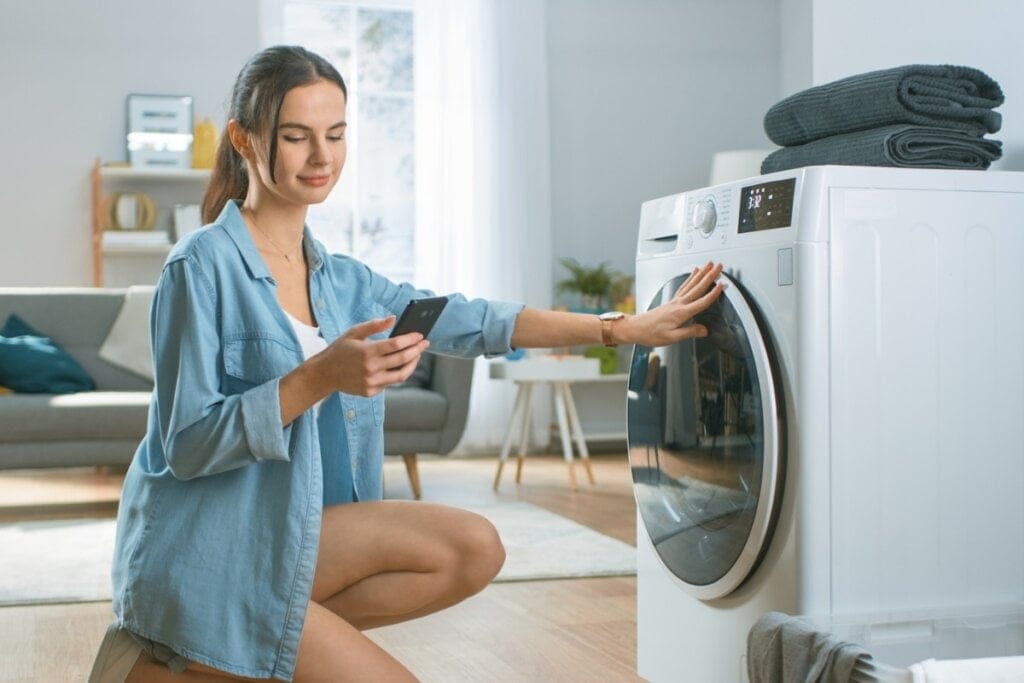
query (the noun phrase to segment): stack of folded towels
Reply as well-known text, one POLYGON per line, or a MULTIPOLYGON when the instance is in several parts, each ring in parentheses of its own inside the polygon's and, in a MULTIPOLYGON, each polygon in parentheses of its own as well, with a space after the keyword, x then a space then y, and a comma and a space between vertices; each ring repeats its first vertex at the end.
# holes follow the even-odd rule
POLYGON ((765 131, 771 140, 782 147, 764 159, 760 172, 767 173, 803 166, 828 164, 965 169, 984 169, 1001 156, 1001 141, 983 137, 1001 127, 1001 115, 993 110, 1005 101, 999 83, 980 70, 971 67, 943 65, 911 65, 858 75, 801 91, 773 105, 764 118, 765 131))

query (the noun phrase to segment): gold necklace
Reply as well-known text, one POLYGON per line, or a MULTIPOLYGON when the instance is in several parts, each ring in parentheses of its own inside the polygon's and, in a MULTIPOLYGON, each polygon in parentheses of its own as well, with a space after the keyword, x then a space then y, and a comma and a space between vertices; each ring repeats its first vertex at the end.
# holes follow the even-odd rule
POLYGON ((252 209, 246 208, 245 210, 247 211, 254 226, 279 252, 281 256, 285 259, 288 264, 293 264, 289 251, 293 252, 301 247, 303 240, 302 236, 296 245, 291 250, 287 250, 280 245, 264 230, 261 227, 256 220, 252 209))

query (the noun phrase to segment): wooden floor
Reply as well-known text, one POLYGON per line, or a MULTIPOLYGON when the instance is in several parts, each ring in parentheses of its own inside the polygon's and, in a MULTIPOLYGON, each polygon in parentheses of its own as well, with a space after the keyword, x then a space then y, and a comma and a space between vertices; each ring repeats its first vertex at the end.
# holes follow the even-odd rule
MULTIPOLYGON (((494 584, 460 605, 420 620, 367 632, 426 682, 483 681, 640 681, 635 672, 636 580, 619 577, 503 583, 494 584)), ((421 459, 420 466, 424 500, 456 505, 503 500, 526 500, 635 546, 635 509, 625 455, 617 454, 592 456, 597 486, 582 483, 577 493, 569 490, 566 463, 558 456, 537 455, 527 458, 521 485, 513 484, 514 464, 508 465, 500 492, 492 492, 495 458, 421 459)), ((112 616, 109 603, 0 608, 0 681, 47 682, 84 681, 103 631, 112 616)), ((61 517, 114 516, 122 477, 89 469, 0 473, 0 521, 61 517)), ((411 498, 401 460, 389 458, 385 466, 385 493, 388 498, 411 498)), ((577 469, 580 482, 586 481, 581 468, 577 469)))

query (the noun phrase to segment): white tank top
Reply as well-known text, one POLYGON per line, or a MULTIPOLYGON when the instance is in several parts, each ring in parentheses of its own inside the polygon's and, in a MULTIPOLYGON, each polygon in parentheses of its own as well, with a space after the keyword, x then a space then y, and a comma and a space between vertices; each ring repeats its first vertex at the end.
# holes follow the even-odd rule
MULTIPOLYGON (((304 359, 308 360, 312 356, 326 349, 327 344, 321 335, 319 327, 308 325, 297 319, 286 311, 286 314, 294 329, 300 344, 304 359)), ((320 399, 314 406, 316 413, 318 414, 324 399, 320 399)))

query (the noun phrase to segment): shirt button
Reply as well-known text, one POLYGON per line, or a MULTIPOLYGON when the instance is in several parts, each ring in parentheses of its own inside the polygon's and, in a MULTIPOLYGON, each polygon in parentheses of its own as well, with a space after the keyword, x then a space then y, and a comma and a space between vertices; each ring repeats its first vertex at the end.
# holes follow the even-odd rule
POLYGON ((351 420, 355 418, 356 416, 356 411, 353 409, 349 409, 346 414, 347 418, 351 420))
POLYGON ((322 310, 325 306, 324 302, 322 300, 318 300, 316 305, 318 309, 322 310))

